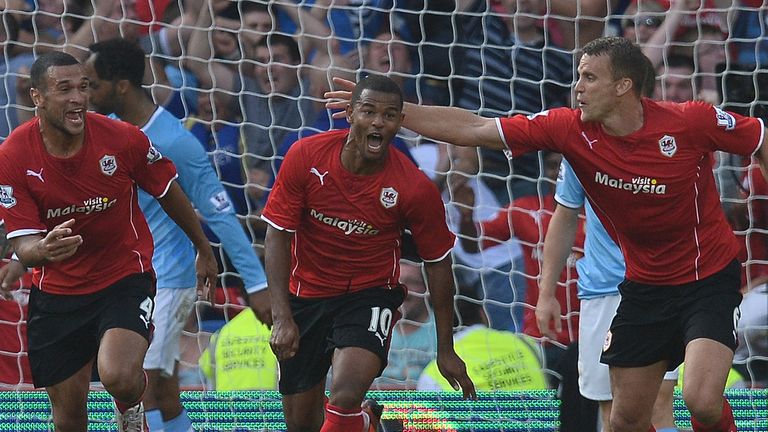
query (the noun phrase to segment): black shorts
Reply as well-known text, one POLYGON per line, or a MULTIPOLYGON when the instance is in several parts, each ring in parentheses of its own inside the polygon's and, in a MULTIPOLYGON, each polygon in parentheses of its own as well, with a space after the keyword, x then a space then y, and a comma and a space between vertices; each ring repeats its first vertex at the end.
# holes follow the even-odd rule
POLYGON ((704 279, 686 284, 673 286, 647 285, 626 280, 619 285, 622 299, 607 335, 601 358, 602 363, 619 367, 641 367, 665 360, 670 361, 666 369, 672 371, 683 362, 687 343, 698 338, 705 338, 719 342, 734 351, 737 344, 735 331, 740 313, 739 307, 742 297, 740 292, 741 278, 741 265, 736 259, 720 271, 704 279))
POLYGON ((330 298, 308 298, 290 297, 290 306, 294 320, 299 328, 300 339, 298 351, 295 356, 285 361, 279 362, 280 370, 279 391, 285 395, 300 393, 312 388, 325 378, 331 365, 335 348, 358 347, 370 351, 379 356, 382 361, 381 373, 386 365, 392 330, 400 316, 398 309, 404 300, 405 288, 400 289, 373 288, 330 298))
POLYGON ((29 302, 28 333, 29 359, 34 386, 39 388, 57 384, 72 376, 96 356, 102 336, 109 328, 125 328, 140 334, 149 341, 152 329, 151 320, 154 304, 155 280, 151 274, 142 273, 128 276, 102 290, 87 295, 60 295, 43 292, 34 286, 31 291, 29 302))

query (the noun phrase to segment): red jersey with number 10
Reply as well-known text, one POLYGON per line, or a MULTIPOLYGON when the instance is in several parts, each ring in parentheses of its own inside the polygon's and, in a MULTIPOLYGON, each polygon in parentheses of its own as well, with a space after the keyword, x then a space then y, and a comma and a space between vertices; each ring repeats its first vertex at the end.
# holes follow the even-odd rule
POLYGON ((5 220, 9 238, 31 235, 43 235, 65 221, 74 218, 73 235, 81 235, 83 242, 75 254, 64 261, 46 264, 34 270, 33 283, 42 291, 67 295, 86 294, 98 291, 131 274, 146 272, 152 273, 153 239, 137 201, 137 185, 154 196, 163 196, 176 175, 175 166, 152 147, 147 137, 135 126, 90 112, 86 116, 85 136, 82 149, 75 156, 64 159, 50 155, 43 144, 38 117, 18 127, 0 147, 0 217, 5 220))
POLYGON ((339 130, 315 135, 295 142, 286 155, 263 213, 262 218, 276 228, 294 232, 289 292, 302 297, 328 297, 375 287, 398 287, 401 238, 406 227, 411 230, 420 256, 426 261, 439 261, 449 253, 456 239, 446 226, 444 206, 436 186, 404 155, 390 146, 384 168, 374 175, 354 175, 342 166, 340 156, 349 131, 339 130))
POLYGON ((712 171, 714 160, 713 152, 717 150, 749 156, 758 149, 762 141, 764 128, 761 120, 726 112, 702 102, 689 102, 680 104, 642 99, 644 122, 640 129, 626 136, 617 137, 607 134, 600 123, 580 121, 580 110, 556 109, 528 116, 518 116, 498 120, 503 139, 514 156, 536 149, 547 149, 562 153, 572 166, 603 225, 621 248, 627 265, 626 278, 637 282, 658 285, 677 285, 699 280, 719 271, 736 257, 739 246, 723 214, 712 171))

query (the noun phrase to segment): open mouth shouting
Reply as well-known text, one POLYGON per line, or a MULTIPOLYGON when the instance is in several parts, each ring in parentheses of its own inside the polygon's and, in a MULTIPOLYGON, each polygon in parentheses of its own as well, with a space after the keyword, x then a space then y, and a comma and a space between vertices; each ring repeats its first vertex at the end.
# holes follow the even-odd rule
POLYGON ((371 153, 375 153, 377 154, 381 152, 383 148, 383 138, 381 134, 377 133, 372 133, 367 135, 366 140, 367 146, 367 150, 371 153))

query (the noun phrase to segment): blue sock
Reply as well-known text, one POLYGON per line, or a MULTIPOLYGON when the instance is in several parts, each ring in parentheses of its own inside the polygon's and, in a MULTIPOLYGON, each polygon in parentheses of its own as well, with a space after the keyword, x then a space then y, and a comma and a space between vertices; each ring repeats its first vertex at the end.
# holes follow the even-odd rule
POLYGON ((673 428, 667 428, 657 429, 657 431, 655 432, 678 432, 680 431, 676 428, 672 427, 673 428))
POLYGON ((150 432, 164 432, 164 426, 161 411, 158 409, 153 409, 145 412, 145 416, 147 424, 149 428, 150 432))
POLYGON ((191 419, 190 419, 186 410, 187 409, 183 409, 180 415, 175 418, 165 422, 164 423, 165 432, 193 432, 191 419))

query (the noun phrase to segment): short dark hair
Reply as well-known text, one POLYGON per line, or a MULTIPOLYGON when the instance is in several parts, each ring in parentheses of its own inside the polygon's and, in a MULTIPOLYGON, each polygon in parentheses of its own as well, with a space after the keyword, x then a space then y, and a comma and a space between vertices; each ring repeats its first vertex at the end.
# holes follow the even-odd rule
POLYGON ((646 67, 648 60, 639 47, 626 38, 620 37, 602 37, 594 40, 585 45, 583 49, 583 53, 591 56, 609 55, 613 79, 629 78, 634 84, 635 92, 639 97, 643 92, 648 72, 646 67), (637 65, 644 65, 644 67, 637 67, 637 65))
POLYGON ((108 81, 127 80, 135 87, 141 87, 143 80, 145 69, 145 54, 141 47, 135 42, 127 40, 123 38, 115 38, 108 40, 92 44, 89 48, 92 53, 97 54, 93 65, 99 79, 110 80, 108 81))
POLYGON ((282 45, 288 48, 289 55, 293 61, 297 64, 301 62, 301 56, 298 43, 296 41, 293 37, 286 34, 278 33, 270 33, 256 44, 256 48, 261 47, 266 47, 272 51, 270 47, 275 46, 282 45))
POLYGON ((32 88, 43 90, 47 89, 47 72, 50 67, 67 66, 79 64, 78 60, 71 55, 63 52, 48 52, 38 57, 33 64, 30 73, 30 79, 32 88))
POLYGON ((363 91, 367 89, 384 93, 393 94, 399 96, 399 106, 401 110, 403 106, 403 96, 402 91, 396 82, 390 78, 382 75, 371 74, 360 80, 356 85, 351 97, 351 103, 353 106, 358 102, 363 91))

